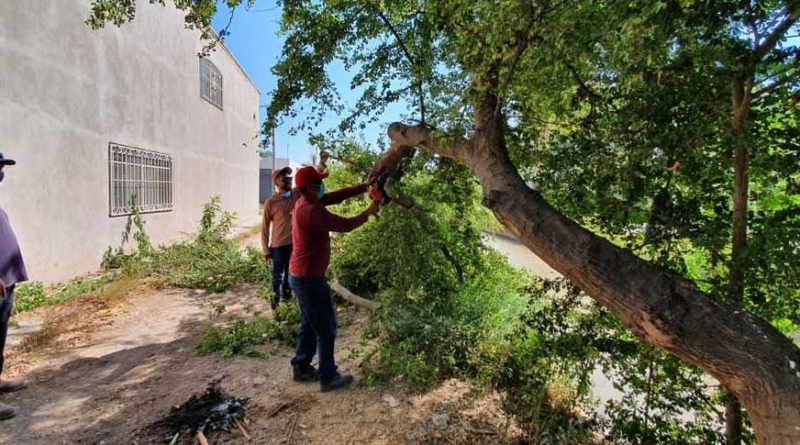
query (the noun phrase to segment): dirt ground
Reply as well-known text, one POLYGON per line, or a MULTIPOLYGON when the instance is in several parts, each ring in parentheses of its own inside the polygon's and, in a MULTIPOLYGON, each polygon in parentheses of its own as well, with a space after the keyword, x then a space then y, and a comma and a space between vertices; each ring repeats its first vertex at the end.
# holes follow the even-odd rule
MULTIPOLYGON (((316 384, 292 382, 289 362, 293 349, 279 344, 265 344, 268 359, 201 357, 194 350, 209 323, 212 305, 224 304, 227 312, 215 322, 224 322, 225 317, 246 316, 253 310, 269 312, 254 286, 241 286, 223 294, 177 289, 154 290, 141 284, 114 304, 86 300, 24 314, 19 320, 29 323, 45 321, 45 331, 52 330, 50 346, 36 348, 36 342, 26 341, 5 352, 10 361, 6 378, 18 377, 27 379, 30 388, 0 399, 21 409, 18 418, 0 423, 0 444, 131 444, 164 443, 163 439, 148 432, 144 427, 162 418, 172 406, 181 404, 192 395, 203 391, 211 380, 221 379, 223 389, 233 396, 251 398, 249 413, 252 441, 247 442, 239 431, 209 437, 211 443, 291 444, 295 443, 344 444, 451 443, 517 443, 520 432, 499 408, 498 395, 452 379, 425 393, 410 391, 402 381, 379 388, 369 388, 360 383, 349 390, 321 394, 316 384)), ((352 373, 360 380, 359 362, 369 347, 360 340, 367 314, 351 307, 345 307, 340 314, 341 327, 336 356, 341 370, 352 373)), ((179 443, 194 443, 187 439, 179 443)))

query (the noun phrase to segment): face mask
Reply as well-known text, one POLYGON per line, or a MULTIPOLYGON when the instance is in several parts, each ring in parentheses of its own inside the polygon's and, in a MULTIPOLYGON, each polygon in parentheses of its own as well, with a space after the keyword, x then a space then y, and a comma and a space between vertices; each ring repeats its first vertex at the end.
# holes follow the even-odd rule
POLYGON ((323 182, 320 186, 320 188, 317 194, 317 198, 318 200, 323 198, 325 194, 326 190, 325 185, 323 182))
POLYGON ((290 199, 292 196, 292 191, 287 191, 280 196, 285 199, 290 199))
POLYGON ((0 182, 2 182, 4 178, 5 174, 5 172, 1 171, 0 172, 0 182))

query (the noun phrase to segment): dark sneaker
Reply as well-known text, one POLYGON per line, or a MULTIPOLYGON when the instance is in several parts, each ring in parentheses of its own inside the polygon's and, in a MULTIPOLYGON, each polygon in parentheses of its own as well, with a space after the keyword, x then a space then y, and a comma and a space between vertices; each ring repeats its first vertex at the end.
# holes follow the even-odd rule
POLYGON ((9 405, 4 404, 0 402, 0 420, 5 420, 13 418, 17 415, 17 409, 9 405))
POLYGON ((0 393, 6 393, 18 391, 26 388, 27 384, 23 381, 0 381, 0 393))
POLYGON ((334 378, 326 382, 320 381, 320 388, 322 392, 327 392, 332 391, 338 389, 347 387, 353 383, 354 379, 352 375, 346 374, 337 374, 334 378))
POLYGON ((293 380, 296 382, 311 382, 319 380, 319 376, 317 370, 313 367, 306 371, 302 371, 298 368, 294 367, 293 370, 293 380))

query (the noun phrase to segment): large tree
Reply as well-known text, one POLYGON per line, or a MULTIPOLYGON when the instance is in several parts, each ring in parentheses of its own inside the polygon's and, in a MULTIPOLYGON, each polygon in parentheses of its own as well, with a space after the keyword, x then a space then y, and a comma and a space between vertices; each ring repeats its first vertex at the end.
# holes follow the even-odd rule
MULTIPOLYGON (((633 1, 629 2, 575 1, 366 1, 344 0, 321 2, 283 1, 284 54, 273 70, 280 80, 268 110, 265 134, 275 127, 300 98, 314 99, 316 112, 344 111, 325 69, 337 58, 354 72, 353 85, 365 91, 339 130, 346 132, 399 99, 415 104, 416 124, 393 123, 389 128, 390 149, 374 168, 385 176, 393 176, 400 162, 420 148, 468 165, 481 185, 485 204, 500 222, 533 252, 614 313, 640 339, 710 373, 721 382, 747 407, 760 443, 800 444, 800 350, 786 337, 760 318, 734 305, 710 297, 690 281, 665 268, 645 260, 585 228, 550 204, 522 175, 531 165, 525 163, 524 147, 561 133, 592 132, 595 128, 581 124, 630 105, 632 96, 618 95, 644 82, 660 84, 663 76, 681 72, 660 69, 682 65, 688 80, 699 70, 711 70, 709 89, 726 84, 733 99, 727 111, 736 147, 733 158, 736 182, 733 210, 733 246, 729 302, 738 303, 743 287, 743 248, 746 238, 748 119, 753 99, 797 84, 796 49, 786 42, 798 19, 798 2, 682 1, 633 1), (526 128, 537 128, 528 141, 508 138, 526 128)), ((96 0, 91 24, 98 26, 107 21, 121 23, 133 16, 130 1, 96 0)), ((187 22, 206 28, 217 4, 212 0, 180 1, 175 5, 188 11, 187 22)), ((673 168, 685 154, 664 156, 659 146, 639 154, 673 168)), ((640 129, 634 120, 620 127, 634 139, 640 129)), ((663 109, 664 123, 674 122, 675 109, 663 109)), ((602 168, 592 165, 571 165, 564 170, 602 168)), ((243 0, 227 0, 229 7, 241 6, 243 0)), ((662 103, 643 104, 650 109, 662 103)))

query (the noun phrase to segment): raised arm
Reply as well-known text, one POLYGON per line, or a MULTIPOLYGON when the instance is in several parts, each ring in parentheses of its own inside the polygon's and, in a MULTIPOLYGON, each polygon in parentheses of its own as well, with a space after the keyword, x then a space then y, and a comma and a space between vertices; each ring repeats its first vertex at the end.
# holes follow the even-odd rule
POLYGON ((323 207, 316 207, 311 215, 311 229, 317 231, 349 232, 357 228, 367 222, 369 216, 377 213, 379 208, 377 205, 374 204, 357 216, 349 218, 343 217, 332 213, 323 207))
POLYGON ((320 201, 321 204, 325 206, 336 205, 346 200, 364 193, 368 190, 368 183, 364 183, 359 185, 339 190, 325 194, 320 201))

